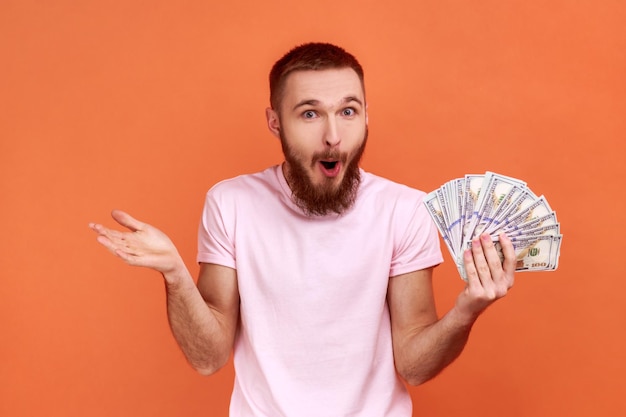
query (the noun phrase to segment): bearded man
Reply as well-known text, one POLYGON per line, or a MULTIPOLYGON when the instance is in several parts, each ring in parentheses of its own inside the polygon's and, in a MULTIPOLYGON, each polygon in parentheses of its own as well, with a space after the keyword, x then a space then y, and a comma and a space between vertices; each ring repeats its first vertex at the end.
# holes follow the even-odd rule
POLYGON ((364 171, 358 166, 367 142, 367 110, 363 71, 357 60, 340 47, 323 43, 310 43, 296 47, 276 62, 270 73, 270 108, 266 109, 268 128, 281 142, 285 161, 261 172, 222 181, 208 191, 199 230, 199 277, 196 285, 172 242, 162 232, 117 210, 112 217, 131 231, 119 232, 94 223, 90 225, 98 234, 98 241, 129 264, 150 267, 161 273, 166 283, 168 316, 173 333, 191 365, 201 373, 209 376, 224 365, 234 349, 235 380, 229 414, 234 417, 329 416, 411 417, 412 405, 405 383, 418 385, 434 377, 461 353, 475 320, 492 303, 506 294, 513 284, 515 257, 511 241, 503 234, 500 241, 505 258, 502 264, 488 235, 475 239, 464 257, 469 282, 451 310, 438 319, 432 289, 433 268, 442 261, 437 232, 422 203, 425 193, 364 171))

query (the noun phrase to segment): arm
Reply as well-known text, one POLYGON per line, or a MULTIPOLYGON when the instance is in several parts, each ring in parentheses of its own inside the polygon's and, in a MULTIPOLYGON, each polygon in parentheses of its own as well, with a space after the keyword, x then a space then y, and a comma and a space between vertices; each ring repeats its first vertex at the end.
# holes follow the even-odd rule
POLYGON ((472 242, 472 249, 465 252, 464 260, 468 278, 467 286, 457 299, 454 307, 440 319, 437 318, 432 287, 432 268, 430 268, 391 278, 388 291, 388 302, 391 316, 393 345, 396 367, 400 375, 412 385, 418 385, 434 377, 459 356, 467 342, 472 326, 481 313, 496 300, 504 296, 512 286, 515 267, 515 254, 510 240, 504 234, 499 237, 505 258, 502 265, 490 237, 484 235, 472 242))
POLYGON ((113 211, 112 216, 120 224, 131 231, 121 232, 107 228, 98 224, 89 224, 98 235, 97 241, 130 265, 147 267, 156 270, 163 275, 166 287, 168 318, 174 336, 191 365, 201 374, 208 375, 215 372, 225 364, 229 357, 233 344, 239 313, 239 297, 235 270, 217 265, 202 264, 197 287, 173 244, 167 236, 157 229, 147 224, 143 223, 120 211, 113 211))
POLYGON ((225 365, 232 350, 239 317, 239 296, 235 269, 218 265, 202 263, 200 268, 200 272, 197 287, 188 279, 184 280, 185 284, 178 286, 166 284, 168 317, 173 334, 191 365, 200 373, 204 375, 211 375, 225 365))

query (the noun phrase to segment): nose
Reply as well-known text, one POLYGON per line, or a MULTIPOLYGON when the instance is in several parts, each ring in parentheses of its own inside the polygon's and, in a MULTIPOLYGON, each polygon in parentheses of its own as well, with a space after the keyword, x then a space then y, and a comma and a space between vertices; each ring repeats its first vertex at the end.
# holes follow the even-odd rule
POLYGON ((331 147, 331 148, 337 146, 341 141, 336 120, 330 116, 327 121, 323 139, 326 146, 331 147))

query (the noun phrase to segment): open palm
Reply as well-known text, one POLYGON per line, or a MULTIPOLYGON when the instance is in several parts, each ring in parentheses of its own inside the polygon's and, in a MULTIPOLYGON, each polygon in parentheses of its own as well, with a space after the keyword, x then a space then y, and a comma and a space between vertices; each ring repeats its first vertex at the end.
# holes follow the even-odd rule
POLYGON ((111 214, 115 221, 130 230, 124 232, 107 228, 100 224, 90 223, 89 227, 98 234, 97 240, 110 251, 130 265, 148 267, 165 274, 176 269, 182 262, 177 250, 169 237, 155 227, 137 220, 125 212, 115 209, 111 214))

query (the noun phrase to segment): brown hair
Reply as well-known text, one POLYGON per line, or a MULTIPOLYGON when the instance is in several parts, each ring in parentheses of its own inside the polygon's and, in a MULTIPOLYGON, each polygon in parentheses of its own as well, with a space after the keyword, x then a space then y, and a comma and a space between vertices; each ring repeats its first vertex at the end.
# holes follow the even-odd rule
POLYGON ((275 63, 269 75, 270 89, 270 102, 271 106, 274 110, 279 111, 285 83, 288 75, 294 71, 351 68, 356 72, 359 77, 364 91, 364 73, 362 67, 354 56, 337 46, 327 43, 307 43, 296 47, 291 50, 275 63))

